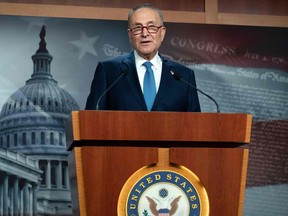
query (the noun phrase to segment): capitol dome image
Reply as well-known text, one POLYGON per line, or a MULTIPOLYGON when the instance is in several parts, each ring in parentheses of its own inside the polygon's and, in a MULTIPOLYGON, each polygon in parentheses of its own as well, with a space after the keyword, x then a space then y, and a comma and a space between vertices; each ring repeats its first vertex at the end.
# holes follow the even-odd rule
MULTIPOLYGON (((15 184, 10 183, 16 174, 10 174, 10 180, 8 180, 7 196, 11 198, 11 202, 8 201, 2 212, 21 213, 29 215, 72 215, 72 209, 69 180, 68 165, 68 154, 66 146, 65 128, 66 122, 72 110, 79 110, 79 106, 73 97, 66 91, 58 86, 57 81, 53 79, 51 71, 51 63, 53 58, 49 53, 46 47, 46 27, 43 26, 39 35, 40 39, 39 48, 32 57, 33 65, 33 71, 31 77, 27 80, 25 85, 13 93, 8 99, 2 108, 0 116, 0 147, 7 151, 27 157, 35 162, 37 166, 33 168, 39 176, 39 181, 37 184, 37 193, 35 190, 22 201, 12 201, 15 196, 15 184), (25 210, 20 202, 31 202, 31 199, 37 200, 37 204, 29 204, 25 210)), ((20 191, 21 185, 19 185, 17 191, 20 191)), ((0 173, 2 171, 0 166, 0 173)))

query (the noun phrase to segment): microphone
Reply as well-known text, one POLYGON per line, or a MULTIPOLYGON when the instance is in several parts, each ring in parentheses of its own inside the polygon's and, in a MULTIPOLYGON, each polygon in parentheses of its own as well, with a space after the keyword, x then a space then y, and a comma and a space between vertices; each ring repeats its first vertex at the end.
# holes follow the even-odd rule
POLYGON ((100 96, 97 102, 96 106, 96 110, 99 110, 99 104, 103 96, 117 83, 122 77, 127 75, 128 74, 128 70, 126 69, 124 70, 123 70, 118 78, 104 91, 100 96))
POLYGON ((188 85, 194 89, 198 91, 210 99, 215 103, 217 111, 217 113, 220 113, 220 109, 218 104, 214 98, 207 94, 202 91, 191 84, 185 80, 178 74, 172 71, 170 71, 170 72, 174 79, 179 80, 180 80, 188 85))

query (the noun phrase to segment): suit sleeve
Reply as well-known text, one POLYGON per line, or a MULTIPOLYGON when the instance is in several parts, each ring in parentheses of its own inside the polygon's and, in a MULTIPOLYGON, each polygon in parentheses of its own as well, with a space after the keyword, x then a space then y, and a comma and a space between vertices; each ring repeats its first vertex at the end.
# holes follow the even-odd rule
MULTIPOLYGON (((106 78, 104 64, 101 62, 99 62, 96 68, 93 80, 91 86, 89 96, 88 96, 85 108, 87 110, 95 110, 98 102, 99 98, 105 90, 106 88, 106 78)), ((105 107, 106 100, 105 95, 101 98, 101 100, 99 104, 99 109, 103 110, 105 107)))

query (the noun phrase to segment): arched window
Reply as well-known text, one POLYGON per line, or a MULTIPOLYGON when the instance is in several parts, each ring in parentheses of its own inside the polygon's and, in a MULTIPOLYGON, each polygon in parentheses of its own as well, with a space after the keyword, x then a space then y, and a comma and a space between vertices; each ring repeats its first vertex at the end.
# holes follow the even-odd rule
POLYGON ((50 144, 53 145, 54 145, 54 133, 52 131, 50 134, 50 144))
POLYGON ((0 142, 0 146, 3 146, 3 137, 1 135, 0 142))
POLYGON ((43 132, 41 132, 41 144, 44 145, 45 143, 45 133, 43 132))
POLYGON ((34 145, 36 144, 36 136, 35 132, 32 132, 31 135, 31 144, 34 145))
POLYGON ((65 188, 67 187, 66 177, 67 173, 66 174, 67 170, 67 165, 68 165, 66 161, 63 161, 62 164, 62 187, 65 188))
POLYGON ((45 173, 46 175, 46 170, 47 162, 42 160, 40 160, 39 163, 39 167, 42 171, 41 178, 41 186, 45 186, 46 184, 46 178, 45 173))
POLYGON ((52 106, 52 103, 50 98, 48 98, 48 105, 49 107, 52 106))
POLYGON ((36 64, 36 68, 38 72, 39 70, 39 60, 37 60, 36 64))
POLYGON ((61 133, 59 133, 59 145, 61 145, 62 147, 63 143, 63 134, 61 133))
POLYGON ((57 162, 55 161, 51 161, 51 186, 55 188, 56 186, 56 180, 57 172, 56 174, 57 170, 57 162))
POLYGON ((15 132, 14 137, 14 146, 17 146, 18 144, 18 136, 15 132))
POLYGON ((26 133, 24 131, 22 134, 22 145, 27 145, 26 133))

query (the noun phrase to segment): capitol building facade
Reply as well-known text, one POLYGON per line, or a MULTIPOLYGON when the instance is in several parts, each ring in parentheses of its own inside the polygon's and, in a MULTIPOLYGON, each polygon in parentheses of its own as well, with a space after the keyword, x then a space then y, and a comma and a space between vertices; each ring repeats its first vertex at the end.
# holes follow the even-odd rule
POLYGON ((2 108, 0 116, 0 215, 72 215, 72 208, 69 179, 68 166, 68 153, 66 148, 65 125, 71 111, 80 109, 71 95, 63 89, 58 86, 57 81, 53 79, 51 72, 51 63, 53 58, 46 48, 45 35, 46 37, 46 29, 44 25, 39 35, 40 39, 39 48, 32 57, 33 63, 33 71, 30 79, 27 80, 25 86, 19 89, 11 95, 2 108))

